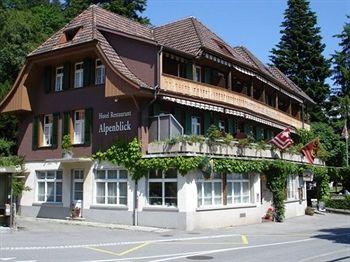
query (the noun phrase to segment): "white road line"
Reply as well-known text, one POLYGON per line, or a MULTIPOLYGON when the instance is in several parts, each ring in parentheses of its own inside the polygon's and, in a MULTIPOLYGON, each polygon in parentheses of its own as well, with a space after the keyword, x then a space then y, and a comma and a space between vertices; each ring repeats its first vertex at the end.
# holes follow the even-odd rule
POLYGON ((1 261, 7 261, 16 259, 16 257, 10 257, 6 258, 0 258, 1 261))
POLYGON ((131 257, 118 259, 96 260, 87 260, 84 262, 106 262, 127 261, 142 260, 146 259, 163 258, 165 259, 154 260, 150 260, 150 262, 157 262, 166 261, 183 258, 190 256, 199 255, 203 255, 215 253, 225 252, 237 250, 256 248, 282 245, 298 243, 312 241, 318 239, 312 238, 306 238, 308 239, 304 239, 284 242, 280 242, 250 246, 246 246, 230 248, 211 250, 183 253, 178 253, 162 255, 147 256, 141 257, 131 257))
POLYGON ((349 248, 343 249, 342 249, 331 252, 320 254, 312 257, 308 257, 304 259, 298 261, 301 262, 308 261, 319 258, 331 255, 338 253, 340 253, 345 252, 345 251, 350 253, 350 249, 349 248))
POLYGON ((1 246, 0 251, 17 251, 24 250, 28 251, 33 250, 37 250, 60 249, 72 249, 76 248, 97 247, 115 246, 126 245, 130 245, 141 244, 146 242, 151 243, 169 242, 178 241, 187 241, 194 240, 209 239, 226 238, 236 236, 240 236, 240 234, 227 234, 225 235, 200 236, 196 237, 178 238, 161 239, 153 240, 144 240, 136 241, 122 242, 100 243, 83 244, 75 245, 70 245, 48 246, 40 246, 18 247, 2 247, 1 246))

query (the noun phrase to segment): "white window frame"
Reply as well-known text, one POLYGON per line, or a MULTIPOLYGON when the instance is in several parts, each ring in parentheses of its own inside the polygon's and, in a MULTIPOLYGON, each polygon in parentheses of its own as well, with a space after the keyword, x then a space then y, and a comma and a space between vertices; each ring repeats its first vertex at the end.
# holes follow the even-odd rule
POLYGON ((98 205, 111 206, 127 206, 128 204, 128 174, 127 170, 120 168, 116 168, 118 169, 96 169, 94 173, 94 196, 93 200, 94 204, 98 205), (108 201, 108 197, 110 197, 108 194, 108 183, 117 183, 117 191, 116 195, 117 203, 115 204, 109 204, 108 201), (105 190, 104 193, 104 203, 98 203, 97 198, 97 183, 104 183, 105 190), (126 183, 126 196, 121 197, 126 199, 126 204, 120 203, 120 184, 122 183, 126 183), (117 171, 117 178, 108 178, 108 172, 111 171, 117 171), (120 178, 120 171, 126 171, 127 177, 125 178, 120 178), (99 172, 104 172, 104 178, 102 179, 97 177, 98 173, 99 172))
POLYGON ((199 66, 195 66, 195 81, 197 82, 201 82, 201 78, 202 80, 201 75, 202 75, 201 72, 201 67, 199 66), (199 75, 197 74, 199 71, 199 75))
POLYGON ((228 174, 227 177, 227 188, 229 183, 230 185, 231 183, 231 191, 230 193, 228 188, 227 190, 227 205, 246 205, 251 204, 252 199, 251 196, 251 184, 249 176, 249 174, 228 174), (234 186, 235 182, 240 184, 240 190, 239 195, 235 195, 234 186), (248 189, 249 189, 247 194, 244 194, 243 189, 243 184, 248 184, 248 189), (235 197, 239 197, 240 200, 239 203, 235 203, 235 197), (248 197, 248 202, 244 202, 244 198, 245 198, 248 197), (231 202, 229 202, 229 196, 232 198, 231 202), (243 177, 248 175, 248 178, 243 177), (236 177, 239 176, 239 178, 236 177))
POLYGON ((52 133, 53 119, 53 115, 51 114, 46 114, 48 115, 44 115, 43 124, 43 146, 46 147, 52 146, 52 133), (46 122, 47 117, 49 119, 51 119, 51 122, 46 122))
POLYGON ((191 134, 194 135, 200 135, 201 133, 201 118, 198 116, 191 116, 191 134))
POLYGON ((73 201, 77 201, 79 200, 83 201, 84 196, 84 170, 82 169, 74 169, 72 170, 73 182, 72 180, 73 188, 73 201), (76 183, 82 183, 82 185, 83 187, 81 192, 83 197, 81 198, 83 199, 76 199, 76 191, 77 193, 76 187, 76 183), (76 176, 76 171, 79 175, 79 177, 77 179, 76 176))
POLYGON ((47 170, 45 171, 41 170, 37 170, 36 173, 36 198, 37 202, 42 203, 62 203, 63 201, 63 174, 62 170, 47 170), (54 185, 54 200, 52 201, 47 201, 48 197, 48 183, 53 183, 54 185), (44 192, 44 200, 40 200, 39 197, 39 183, 45 183, 44 192), (61 194, 62 195, 57 195, 57 184, 61 182, 61 190, 62 190, 61 194), (54 178, 48 178, 48 173, 50 172, 54 172, 54 178), (45 178, 39 178, 37 174, 41 173, 45 174, 45 178), (57 196, 61 196, 61 201, 57 201, 57 196), (60 178, 56 178, 58 173, 60 173, 60 178))
POLYGON ((105 67, 100 59, 96 59, 95 64, 96 69, 95 70, 95 84, 97 85, 101 85, 105 83, 105 67), (99 63, 101 64, 98 64, 99 63))
POLYGON ((297 188, 298 190, 297 182, 300 182, 298 181, 297 180, 298 176, 296 175, 288 175, 287 180, 287 200, 294 200, 298 199, 298 195, 297 188))
POLYGON ((77 62, 79 63, 75 63, 75 67, 74 82, 74 88, 79 88, 83 87, 84 79, 84 73, 83 62, 77 62), (77 69, 78 65, 81 68, 77 69))
POLYGON ((58 92, 63 90, 63 80, 64 72, 63 67, 56 67, 56 71, 55 84, 55 91, 58 92))
POLYGON ((161 173, 161 177, 159 178, 150 178, 150 174, 148 174, 147 189, 147 197, 148 205, 150 206, 154 206, 172 208, 177 208, 178 204, 178 193, 177 193, 176 198, 176 206, 166 205, 165 200, 165 184, 168 183, 176 183, 177 185, 177 192, 178 192, 178 173, 176 170, 177 174, 177 177, 175 178, 170 178, 166 177, 166 172, 159 170, 155 170, 158 174, 161 173), (150 183, 161 183, 162 185, 162 204, 160 205, 152 204, 151 205, 150 200, 152 197, 150 197, 150 183))
POLYGON ((85 110, 77 110, 75 111, 74 112, 74 123, 73 121, 74 127, 74 140, 73 138, 74 144, 84 144, 85 136, 85 110), (77 113, 82 113, 84 117, 83 119, 77 119, 77 113))
POLYGON ((202 207, 219 206, 223 206, 223 181, 220 175, 215 173, 211 179, 205 179, 202 175, 198 180, 196 184, 197 188, 197 207, 202 207), (211 186, 211 195, 209 198, 205 196, 205 184, 210 184, 211 186), (221 193, 219 198, 215 196, 215 185, 216 183, 220 183, 220 189, 221 193), (209 199, 210 199, 210 204, 205 203, 206 201, 204 200, 209 199), (217 199, 220 199, 220 203, 215 203, 217 199))

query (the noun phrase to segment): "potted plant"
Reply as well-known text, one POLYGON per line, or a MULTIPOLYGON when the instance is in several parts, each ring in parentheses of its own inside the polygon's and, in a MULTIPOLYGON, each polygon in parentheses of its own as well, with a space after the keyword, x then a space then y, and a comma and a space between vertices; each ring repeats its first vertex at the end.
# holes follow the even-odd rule
POLYGON ((64 135, 62 139, 62 145, 61 143, 62 153, 62 157, 65 158, 72 158, 73 155, 72 150, 72 146, 71 139, 69 135, 64 135))

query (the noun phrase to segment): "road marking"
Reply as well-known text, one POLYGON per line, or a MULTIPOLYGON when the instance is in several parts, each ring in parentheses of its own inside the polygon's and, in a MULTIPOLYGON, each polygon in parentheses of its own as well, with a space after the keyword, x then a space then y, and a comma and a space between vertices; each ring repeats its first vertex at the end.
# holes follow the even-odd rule
POLYGON ((16 257, 10 257, 6 258, 0 258, 1 261, 7 261, 16 259, 16 257))
POLYGON ((130 253, 142 248, 143 247, 150 244, 148 243, 150 242, 146 242, 142 244, 132 248, 123 252, 119 253, 119 256, 122 256, 130 253))
POLYGON ((343 249, 327 253, 325 253, 311 257, 308 257, 304 259, 298 261, 301 262, 307 261, 311 260, 327 256, 332 255, 337 253, 346 252, 344 251, 350 252, 349 248, 345 248, 347 249, 343 249))
POLYGON ((112 255, 119 256, 119 253, 117 253, 110 251, 98 248, 92 247, 86 247, 86 249, 88 249, 99 252, 108 254, 112 255))
POLYGON ((241 237, 243 244, 248 245, 248 240, 246 235, 241 235, 241 237))
POLYGON ((156 260, 152 260, 152 262, 157 262, 166 261, 183 258, 190 256, 197 255, 203 255, 224 252, 239 250, 256 248, 274 246, 290 244, 305 242, 317 240, 316 238, 308 238, 306 239, 295 240, 293 241, 281 242, 265 244, 250 246, 245 246, 230 248, 211 250, 183 253, 177 253, 162 255, 147 256, 141 257, 132 257, 116 259, 98 260, 87 260, 84 262, 107 262, 126 261, 143 260, 165 258, 165 259, 156 260))
POLYGON ((149 244, 149 242, 145 242, 140 245, 136 246, 124 251, 119 253, 107 250, 94 247, 85 247, 88 249, 104 253, 117 256, 122 256, 128 254, 141 248, 149 244))
POLYGON ((32 250, 37 250, 60 249, 72 249, 76 248, 97 247, 105 247, 112 246, 129 245, 142 244, 146 242, 151 244, 152 243, 170 242, 177 241, 183 241, 196 240, 207 239, 228 238, 234 236, 241 236, 238 234, 226 234, 224 235, 215 235, 205 236, 178 238, 163 239, 149 240, 136 241, 122 242, 99 243, 84 244, 74 245, 68 245, 50 246, 46 246, 12 247, 2 247, 1 246, 0 251, 6 250, 4 251, 16 251, 23 250, 27 251, 32 250))

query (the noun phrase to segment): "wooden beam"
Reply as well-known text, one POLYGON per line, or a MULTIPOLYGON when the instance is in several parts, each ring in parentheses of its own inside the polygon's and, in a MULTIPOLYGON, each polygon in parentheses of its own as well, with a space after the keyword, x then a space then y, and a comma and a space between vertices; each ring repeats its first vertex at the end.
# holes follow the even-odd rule
POLYGON ((227 82, 228 86, 227 86, 229 90, 232 90, 232 71, 229 71, 228 76, 228 81, 227 82))

